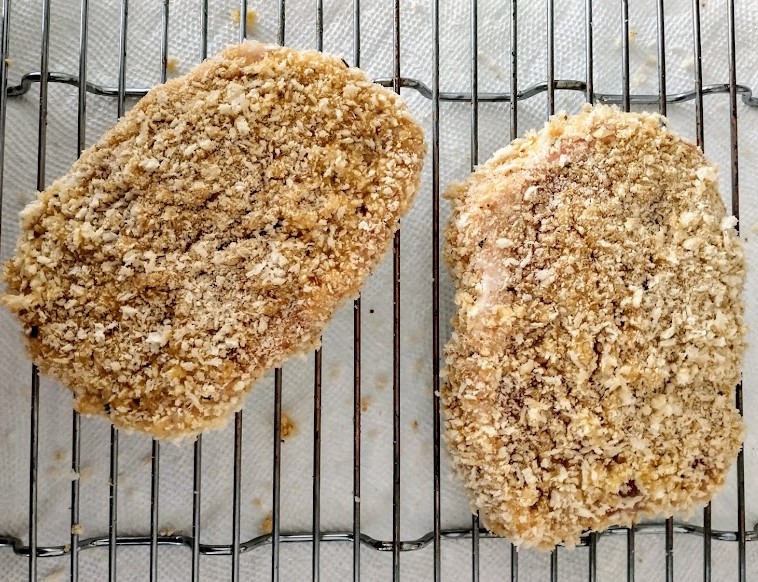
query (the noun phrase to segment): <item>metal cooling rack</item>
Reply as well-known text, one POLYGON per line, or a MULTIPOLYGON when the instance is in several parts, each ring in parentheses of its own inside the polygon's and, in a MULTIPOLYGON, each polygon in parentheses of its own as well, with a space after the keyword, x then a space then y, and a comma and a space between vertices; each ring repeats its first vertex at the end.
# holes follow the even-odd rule
MULTIPOLYGON (((361 579, 360 546, 392 553, 392 580, 399 580, 401 554, 433 546, 433 581, 441 581, 441 550, 444 540, 471 539, 472 581, 479 581, 481 538, 491 536, 473 515, 470 529, 442 529, 440 486, 440 375, 440 255, 440 102, 470 102, 471 167, 478 163, 478 123, 480 102, 509 102, 511 140, 518 135, 518 102, 545 93, 547 116, 554 112, 556 90, 583 92, 588 102, 614 103, 629 111, 631 104, 656 105, 664 115, 668 104, 694 100, 697 145, 704 147, 703 100, 708 94, 730 94, 731 212, 739 219, 738 134, 737 96, 750 107, 758 107, 749 87, 736 84, 735 23, 734 0, 726 0, 729 58, 728 83, 708 85, 702 83, 700 1, 692 1, 694 76, 692 90, 669 94, 666 88, 664 0, 656 0, 658 95, 630 94, 629 0, 620 0, 622 91, 618 94, 595 93, 593 81, 593 0, 585 0, 585 80, 560 80, 555 78, 554 0, 546 0, 547 26, 547 81, 518 88, 517 0, 511 0, 511 73, 509 91, 490 93, 478 92, 478 27, 477 0, 470 0, 470 90, 447 92, 440 90, 439 0, 432 0, 433 60, 431 88, 420 80, 400 76, 400 0, 393 0, 393 77, 376 81, 400 93, 402 88, 414 90, 430 100, 432 115, 431 155, 433 220, 432 231, 432 287, 433 325, 431 330, 434 396, 430 406, 433 419, 433 530, 415 540, 400 539, 400 397, 400 231, 395 234, 393 248, 393 523, 391 540, 377 540, 361 532, 361 299, 354 301, 353 530, 323 533, 320 526, 321 413, 321 349, 315 352, 313 416, 313 524, 310 532, 290 533, 280 532, 280 494, 282 370, 276 369, 274 387, 273 509, 271 534, 240 540, 242 433, 242 411, 235 415, 232 544, 200 544, 202 436, 194 443, 192 535, 160 535, 158 531, 160 463, 160 442, 152 441, 150 533, 142 536, 123 536, 118 534, 118 501, 119 430, 110 428, 109 536, 82 538, 73 527, 69 542, 54 546, 38 546, 37 492, 38 488, 39 384, 38 368, 31 367, 28 546, 17 538, 0 536, 0 547, 28 557, 28 580, 37 580, 38 558, 69 555, 69 579, 79 581, 79 558, 81 550, 108 548, 109 581, 117 580, 117 547, 122 546, 149 546, 150 580, 158 580, 158 546, 184 546, 191 550, 193 582, 200 580, 200 555, 231 556, 230 580, 240 580, 240 554, 270 545, 272 555, 271 580, 278 581, 280 548, 282 543, 304 543, 312 545, 312 581, 321 580, 320 545, 323 541, 353 544, 353 580, 361 579)), ((120 0, 120 48, 117 87, 87 83, 87 53, 89 0, 81 0, 79 71, 77 75, 49 71, 50 0, 40 0, 43 21, 39 71, 24 75, 17 86, 8 86, 8 66, 11 0, 2 0, 0 90, 0 184, 2 188, 7 99, 26 94, 34 82, 39 84, 39 119, 37 165, 37 190, 45 188, 46 129, 49 82, 78 86, 78 154, 85 148, 86 93, 116 97, 118 117, 124 115, 126 98, 143 96, 149 89, 126 87, 126 67, 129 0, 120 0)), ((665 580, 674 582, 674 534, 687 534, 703 537, 702 578, 706 582, 712 579, 711 548, 713 540, 737 543, 739 582, 747 580, 746 542, 758 540, 758 529, 747 531, 745 517, 745 463, 742 449, 737 460, 737 528, 733 531, 713 530, 710 505, 703 510, 703 527, 674 523, 673 519, 627 528, 614 527, 602 533, 584 535, 580 545, 588 547, 587 580, 597 580, 597 546, 600 536, 625 535, 627 581, 635 580, 635 538, 639 533, 663 536, 665 547, 665 580)), ((198 0, 199 57, 207 58, 209 0, 198 0)), ((170 0, 162 0, 161 83, 166 81, 170 0)), ((353 66, 361 65, 361 0, 353 0, 353 66)), ((80 470, 80 416, 72 413, 71 470, 80 470)), ((79 524, 79 480, 72 480, 70 524, 79 524)), ((278 43, 286 43, 285 0, 278 0, 278 43)), ((323 48, 323 0, 316 0, 317 49, 323 48)), ((519 580, 518 550, 510 543, 510 581, 519 580)), ((239 40, 246 39, 247 0, 240 0, 239 40)), ((550 556, 550 581, 559 580, 559 549, 550 556)), ((736 407, 743 413, 742 385, 736 386, 736 407)))

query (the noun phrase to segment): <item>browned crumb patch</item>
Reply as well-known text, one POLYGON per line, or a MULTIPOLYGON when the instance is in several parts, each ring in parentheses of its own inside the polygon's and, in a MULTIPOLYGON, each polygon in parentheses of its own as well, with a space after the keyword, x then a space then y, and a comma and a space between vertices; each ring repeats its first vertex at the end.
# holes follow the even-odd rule
POLYGON ((530 134, 498 152, 465 183, 448 190, 454 208, 447 232, 446 256, 457 284, 453 337, 446 347, 447 383, 441 390, 450 452, 472 502, 491 531, 527 545, 549 548, 560 542, 577 543, 581 532, 634 523, 644 516, 687 512, 707 502, 722 486, 743 438, 743 424, 733 401, 745 347, 742 294, 745 272, 743 249, 719 195, 716 172, 696 147, 670 133, 655 114, 624 114, 614 107, 587 107, 578 117, 555 116, 542 132, 530 134))
POLYGON ((270 534, 273 530, 273 519, 271 514, 269 514, 260 522, 259 529, 262 534, 270 534))
MULTIPOLYGON (((246 20, 246 24, 248 29, 253 26, 257 20, 257 16, 256 12, 252 9, 247 9, 246 20)), ((240 24, 241 18, 241 12, 239 8, 231 10, 231 19, 234 24, 240 24)))
POLYGON ((172 56, 168 56, 166 63, 166 70, 168 74, 175 74, 179 72, 180 60, 179 58, 172 56))
POLYGON ((262 507, 262 501, 261 497, 255 496, 257 497, 254 497, 252 502, 253 506, 258 508, 262 507))
POLYGON ((418 431, 419 429, 419 424, 418 420, 414 419, 411 424, 411 426, 414 431, 418 431))
POLYGON ((281 429, 281 438, 285 440, 290 437, 294 436, 299 432, 298 427, 295 422, 290 416, 285 413, 281 415, 280 431, 281 429))
POLYGON ((366 395, 361 398, 361 410, 364 412, 368 411, 371 405, 373 405, 373 399, 370 395, 366 395))
POLYGON ((386 389, 389 385, 389 375, 386 373, 381 373, 376 376, 375 381, 376 387, 381 390, 386 389))
POLYGON ((356 293, 387 248, 418 187, 424 151, 423 133, 396 94, 369 81, 365 74, 328 55, 250 43, 230 47, 184 76, 154 88, 93 147, 85 151, 67 175, 57 180, 22 212, 22 229, 15 256, 6 265, 7 291, 1 301, 17 314, 25 330, 29 349, 42 371, 57 378, 74 391, 76 409, 83 413, 108 416, 116 425, 162 437, 190 435, 225 424, 255 380, 290 356, 314 347, 335 308, 356 293))
POLYGON ((58 462, 62 462, 68 458, 68 451, 65 449, 59 449, 54 452, 54 460, 58 462))

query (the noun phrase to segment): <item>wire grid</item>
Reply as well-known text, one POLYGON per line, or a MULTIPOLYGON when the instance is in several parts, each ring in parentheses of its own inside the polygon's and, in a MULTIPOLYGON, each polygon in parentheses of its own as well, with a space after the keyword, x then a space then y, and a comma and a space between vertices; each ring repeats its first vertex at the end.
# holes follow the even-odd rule
MULTIPOLYGON (((618 103, 627 112, 632 104, 654 104, 665 116, 667 104, 694 100, 697 145, 704 148, 703 95, 728 92, 730 101, 731 211, 739 219, 738 132, 737 95, 749 106, 758 106, 748 87, 737 85, 736 72, 734 0, 726 1, 729 59, 727 84, 702 85, 700 0, 692 0, 694 89, 676 94, 666 92, 664 0, 656 0, 658 95, 632 95, 630 91, 629 0, 620 0, 622 90, 617 94, 598 94, 593 89, 593 0, 585 0, 586 79, 582 81, 555 79, 554 0, 545 0, 547 18, 546 81, 518 89, 518 0, 511 0, 511 71, 509 91, 480 94, 478 87, 478 0, 470 0, 470 91, 440 92, 440 0, 432 0, 432 87, 416 79, 400 76, 400 0, 393 0, 393 76, 377 81, 399 93, 404 88, 414 90, 430 100, 432 115, 431 153, 432 175, 432 329, 433 507, 433 531, 416 540, 403 540, 400 535, 401 395, 400 370, 400 230, 394 235, 393 250, 393 465, 392 540, 374 539, 361 532, 361 298, 353 303, 353 531, 323 532, 320 526, 322 349, 314 357, 312 531, 303 533, 284 533, 280 531, 282 369, 274 371, 273 502, 272 533, 245 541, 240 538, 242 440, 242 411, 236 413, 234 424, 234 450, 232 544, 200 544, 203 436, 194 442, 192 535, 158 535, 161 442, 152 440, 151 469, 150 532, 143 536, 119 536, 118 524, 119 430, 110 428, 109 536, 83 539, 73 526, 69 544, 43 547, 37 544, 38 522, 39 375, 36 365, 31 366, 28 545, 16 538, 0 536, 0 547, 11 547, 15 553, 28 556, 28 578, 37 580, 39 558, 69 554, 69 579, 78 581, 80 550, 108 547, 108 580, 117 580, 119 546, 149 546, 150 581, 158 579, 158 546, 185 546, 191 548, 191 580, 200 581, 200 555, 231 556, 230 580, 240 580, 240 553, 271 545, 271 580, 279 580, 280 544, 294 542, 312 544, 311 579, 321 580, 321 542, 352 543, 353 580, 361 579, 361 545, 392 553, 392 578, 399 581, 401 553, 433 546, 433 580, 440 581, 442 540, 464 538, 471 539, 471 580, 480 580, 480 540, 491 535, 479 525, 479 515, 473 515, 470 529, 443 530, 441 525, 440 438, 440 216, 440 102, 466 102, 470 104, 470 159, 472 169, 479 161, 478 131, 480 102, 508 102, 511 140, 518 135, 518 102, 545 92, 547 117, 554 113, 556 90, 581 91, 588 102, 618 103)), ((88 0, 81 0, 79 71, 77 76, 49 71, 50 23, 50 0, 41 0, 42 34, 39 72, 25 75, 18 86, 8 87, 8 65, 11 0, 2 0, 1 42, 3 65, 0 70, 0 183, 2 187, 7 98, 25 94, 33 83, 39 83, 40 94, 37 163, 37 189, 45 188, 46 129, 49 82, 65 83, 78 86, 78 154, 85 148, 87 93, 116 97, 118 118, 124 114, 126 98, 142 96, 146 91, 126 87, 127 31, 130 0, 120 0, 120 43, 117 88, 87 83, 88 0)), ((625 535, 627 581, 635 580, 635 537, 640 532, 663 535, 665 546, 665 580, 674 580, 674 533, 702 536, 703 548, 702 578, 707 582, 712 579, 711 548, 713 540, 736 542, 739 582, 747 580, 746 542, 758 539, 758 532, 745 530, 745 463, 742 449, 737 460, 737 527, 735 531, 713 531, 710 504, 703 510, 703 527, 675 524, 672 519, 628 528, 611 528, 607 533, 625 535)), ((170 0, 162 0, 161 83, 166 81, 170 0)), ((353 0, 353 66, 361 65, 361 0, 353 0)), ((587 580, 597 580, 597 545, 600 533, 588 533, 581 541, 588 549, 587 580)), ((80 415, 72 413, 71 469, 79 473, 81 456, 80 415)), ((208 0, 199 1, 201 59, 208 57, 208 0)), ((71 482, 71 525, 79 524, 80 495, 78 479, 71 482)), ((278 43, 286 43, 285 0, 278 0, 278 43)), ((316 0, 317 49, 323 50, 323 0, 316 0)), ((510 543, 510 581, 519 580, 519 553, 510 543)), ((247 37, 247 0, 240 0, 239 41, 247 37)), ((550 555, 550 581, 559 580, 559 549, 550 555)), ((736 386, 736 407, 743 413, 742 385, 736 386)))

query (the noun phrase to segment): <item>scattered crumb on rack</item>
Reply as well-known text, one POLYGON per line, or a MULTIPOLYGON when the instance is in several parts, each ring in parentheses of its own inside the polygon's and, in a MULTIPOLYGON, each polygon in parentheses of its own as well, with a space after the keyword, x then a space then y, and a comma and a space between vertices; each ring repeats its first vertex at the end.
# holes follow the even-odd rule
POLYGON ((180 62, 179 57, 169 56, 166 63, 166 70, 168 74, 175 74, 179 72, 180 62))
POLYGON ((73 523, 71 527, 71 534, 73 535, 77 535, 81 536, 83 534, 84 530, 83 526, 79 523, 73 523))
POLYGON ((66 579, 65 570, 63 567, 58 567, 47 575, 45 577, 41 582, 62 582, 66 579))
POLYGON ((299 432, 298 427, 294 420, 286 413, 282 413, 281 418, 281 422, 280 426, 281 430, 281 438, 285 440, 290 437, 293 437, 299 432))
POLYGON ((273 521, 272 516, 270 513, 260 522, 259 529, 262 534, 270 534, 273 529, 273 521))
POLYGON ((92 465, 87 465, 80 468, 79 474, 80 476, 80 481, 83 482, 89 481, 92 477, 94 471, 92 465))
POLYGON ((329 370, 329 381, 335 382, 339 380, 342 376, 342 367, 340 364, 336 364, 329 370))
MULTIPOLYGON (((257 16, 256 12, 252 9, 248 9, 246 17, 246 24, 248 28, 249 28, 255 24, 257 20, 257 16)), ((231 10, 231 19, 234 24, 239 24, 241 20, 241 13, 239 8, 231 10)))

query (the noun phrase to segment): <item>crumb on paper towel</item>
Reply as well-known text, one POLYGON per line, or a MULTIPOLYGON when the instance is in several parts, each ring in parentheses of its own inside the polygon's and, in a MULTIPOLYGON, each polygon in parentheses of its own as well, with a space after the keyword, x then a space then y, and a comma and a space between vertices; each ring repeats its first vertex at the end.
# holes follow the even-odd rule
POLYGON ((295 436, 298 432, 298 428, 296 424, 292 418, 284 412, 281 417, 281 436, 282 440, 286 440, 287 438, 295 436))
POLYGON ((389 386, 389 375, 386 373, 381 373, 376 376, 375 382, 378 389, 383 390, 389 386))
POLYGON ((329 381, 335 382, 339 380, 342 376, 342 365, 336 364, 329 370, 329 381))
POLYGON ((631 86, 634 90, 641 86, 647 81, 648 77, 645 67, 641 67, 633 74, 631 82, 631 86))
POLYGON ((270 534, 273 529, 273 521, 272 516, 270 513, 260 522, 259 529, 262 534, 270 534))
POLYGON ((79 474, 81 482, 89 481, 92 477, 94 471, 92 465, 87 465, 80 468, 79 474))
POLYGON ((52 571, 42 579, 42 582, 62 582, 66 579, 65 570, 63 567, 58 567, 52 571))
POLYGON ((66 460, 68 455, 68 451, 65 449, 59 449, 54 452, 54 460, 60 462, 66 460))
MULTIPOLYGON (((248 28, 252 26, 257 20, 257 15, 255 11, 248 8, 246 18, 246 24, 248 28)), ((231 10, 231 19, 234 24, 239 24, 241 20, 241 13, 239 8, 231 10)))
POLYGON ((257 496, 253 498, 252 503, 254 507, 261 508, 262 506, 262 501, 261 497, 257 496))
POLYGON ((177 529, 170 525, 167 525, 159 531, 159 535, 161 536, 168 537, 175 535, 177 529))
POLYGON ((170 74, 174 74, 178 73, 180 64, 180 60, 178 57, 168 56, 166 64, 166 71, 170 74))
POLYGON ((73 523, 71 527, 71 534, 73 535, 77 535, 81 536, 84 532, 84 530, 83 526, 79 523, 73 523))
POLYGON ((361 411, 366 412, 373 403, 373 399, 368 395, 367 395, 361 398, 361 411))
POLYGON ((414 431, 418 431, 419 429, 419 423, 417 419, 414 419, 411 424, 411 426, 414 431))
POLYGON ((413 371, 415 375, 419 375, 423 372, 425 363, 424 357, 420 357, 415 360, 414 364, 413 371))

